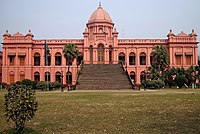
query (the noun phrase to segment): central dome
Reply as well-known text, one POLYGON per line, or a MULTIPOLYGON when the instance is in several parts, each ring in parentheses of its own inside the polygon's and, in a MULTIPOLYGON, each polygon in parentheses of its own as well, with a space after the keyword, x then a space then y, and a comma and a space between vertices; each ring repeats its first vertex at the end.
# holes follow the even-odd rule
POLYGON ((111 17, 110 16, 101 6, 101 4, 98 8, 98 9, 95 10, 92 14, 88 22, 90 23, 93 22, 108 22, 112 23, 111 17))

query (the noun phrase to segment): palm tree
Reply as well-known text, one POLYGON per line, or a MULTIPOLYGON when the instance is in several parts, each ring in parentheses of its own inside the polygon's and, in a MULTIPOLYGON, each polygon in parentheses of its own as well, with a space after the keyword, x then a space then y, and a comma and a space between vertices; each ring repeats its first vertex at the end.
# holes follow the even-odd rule
POLYGON ((153 61, 154 65, 156 65, 158 69, 158 72, 161 73, 168 67, 169 63, 169 58, 166 48, 162 45, 157 45, 159 46, 154 46, 152 51, 153 61))
POLYGON ((68 91, 69 89, 69 74, 70 64, 73 62, 74 58, 77 58, 79 51, 77 50, 77 46, 73 44, 66 44, 64 47, 63 52, 65 59, 66 57, 68 68, 68 73, 67 71, 68 79, 67 77, 68 91))

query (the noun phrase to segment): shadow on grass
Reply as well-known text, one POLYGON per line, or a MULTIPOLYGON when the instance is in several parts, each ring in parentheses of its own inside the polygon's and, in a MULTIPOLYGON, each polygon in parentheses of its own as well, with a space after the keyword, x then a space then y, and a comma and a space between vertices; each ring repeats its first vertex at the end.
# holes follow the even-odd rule
MULTIPOLYGON (((34 130, 30 128, 25 128, 23 134, 41 134, 41 132, 34 130)), ((14 128, 0 132, 0 134, 17 134, 14 128)))

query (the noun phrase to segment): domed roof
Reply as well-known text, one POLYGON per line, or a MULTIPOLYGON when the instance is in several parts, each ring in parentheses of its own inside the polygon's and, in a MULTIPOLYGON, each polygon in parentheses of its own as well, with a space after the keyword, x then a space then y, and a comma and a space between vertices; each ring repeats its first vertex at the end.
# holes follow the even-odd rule
POLYGON ((112 20, 110 16, 101 6, 100 4, 99 6, 92 14, 88 22, 90 23, 93 22, 108 22, 112 23, 112 20))

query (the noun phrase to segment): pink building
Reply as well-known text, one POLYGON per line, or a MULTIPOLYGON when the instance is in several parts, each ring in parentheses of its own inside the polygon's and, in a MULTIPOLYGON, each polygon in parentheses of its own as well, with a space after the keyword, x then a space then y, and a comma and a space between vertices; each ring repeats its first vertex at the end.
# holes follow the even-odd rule
POLYGON ((174 34, 171 29, 166 39, 118 39, 118 33, 110 16, 100 5, 92 14, 88 21, 84 32, 83 33, 83 39, 69 40, 64 39, 62 40, 46 40, 46 42, 50 48, 49 65, 45 67, 44 58, 44 48, 45 40, 40 40, 34 39, 34 35, 30 31, 24 35, 18 32, 12 35, 7 32, 3 35, 4 39, 3 43, 3 61, 2 72, 3 76, 2 81, 9 83, 25 79, 30 79, 40 81, 50 80, 51 81, 60 81, 61 76, 63 73, 63 83, 66 83, 67 70, 66 61, 62 53, 65 44, 70 43, 76 44, 79 50, 79 58, 73 62, 70 71, 70 80, 73 85, 76 83, 77 75, 77 69, 79 69, 79 63, 83 60, 85 64, 116 64, 122 60, 126 68, 134 83, 140 83, 140 76, 147 67, 150 66, 152 58, 151 54, 153 46, 158 45, 163 45, 167 48, 169 55, 171 67, 182 67, 187 68, 193 65, 197 65, 198 63, 197 36, 193 29, 191 34, 187 34, 183 32, 178 34, 174 34))

